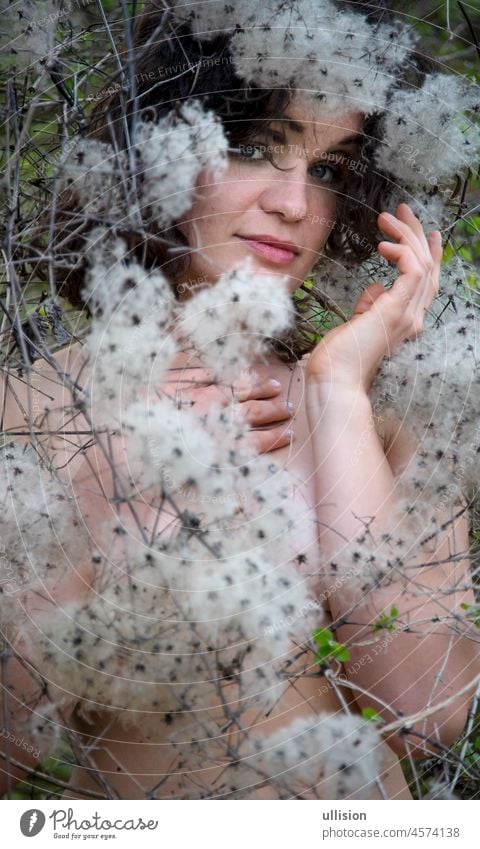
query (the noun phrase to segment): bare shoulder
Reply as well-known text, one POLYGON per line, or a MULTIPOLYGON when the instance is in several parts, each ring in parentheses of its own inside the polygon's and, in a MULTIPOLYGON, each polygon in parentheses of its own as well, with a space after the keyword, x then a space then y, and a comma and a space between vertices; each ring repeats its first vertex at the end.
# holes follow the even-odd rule
POLYGON ((0 371, 0 390, 3 403, 3 429, 7 430, 28 423, 28 415, 34 421, 46 410, 50 410, 66 400, 71 382, 77 382, 85 372, 87 360, 84 346, 78 341, 56 352, 49 360, 42 358, 35 361, 29 370, 23 368, 3 367, 0 371))
POLYGON ((0 370, 0 397, 2 416, 1 428, 4 436, 20 443, 33 442, 43 461, 61 474, 75 457, 77 467, 80 457, 78 453, 88 436, 88 427, 75 402, 76 393, 80 392, 87 379, 87 358, 84 346, 77 341, 55 353, 49 360, 42 358, 35 361, 30 369, 10 368, 0 370))

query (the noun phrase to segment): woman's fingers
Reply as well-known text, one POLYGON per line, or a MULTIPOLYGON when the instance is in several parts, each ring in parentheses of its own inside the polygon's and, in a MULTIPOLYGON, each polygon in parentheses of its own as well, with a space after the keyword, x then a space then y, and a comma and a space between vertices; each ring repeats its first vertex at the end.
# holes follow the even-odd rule
POLYGON ((267 453, 287 446, 292 442, 293 436, 291 421, 295 411, 293 405, 284 397, 282 385, 272 379, 259 378, 255 376, 251 382, 250 386, 239 378, 234 385, 234 393, 238 403, 238 409, 244 420, 252 429, 248 432, 248 439, 258 453, 267 453), (262 428, 256 430, 252 428, 262 428))
POLYGON ((396 242, 393 243, 403 245, 409 248, 414 255, 421 261, 428 252, 428 246, 425 239, 422 241, 418 234, 412 228, 409 223, 403 221, 387 212, 383 212, 378 217, 378 228, 396 242))
POLYGON ((392 242, 382 241, 378 246, 379 253, 396 266, 399 273, 392 287, 387 290, 379 283, 370 285, 358 300, 351 320, 330 330, 311 353, 307 367, 307 376, 317 383, 335 384, 344 388, 368 391, 380 363, 385 356, 391 356, 405 340, 415 338, 422 330, 425 313, 437 292, 442 252, 439 237, 433 234, 426 238, 420 222, 408 208, 402 205, 398 210, 399 218, 382 213, 378 218, 379 226, 392 238, 392 242))
POLYGON ((267 399, 241 402, 241 409, 244 420, 252 426, 257 426, 284 421, 291 418, 294 411, 291 403, 281 398, 271 400, 267 399))
POLYGON ((282 388, 280 382, 270 378, 266 379, 258 376, 255 372, 244 372, 232 383, 233 396, 236 401, 244 401, 258 399, 273 398, 279 395, 282 388))
MULTIPOLYGON (((438 231, 434 231, 427 238, 422 224, 407 204, 401 203, 397 208, 397 217, 385 212, 381 213, 378 217, 379 228, 393 237, 400 243, 408 245, 421 262, 429 263, 431 259, 439 263, 443 254, 441 235, 438 231)), ((380 244, 393 244, 387 242, 383 242, 380 244)))
POLYGON ((428 239, 430 250, 432 257, 437 264, 440 265, 443 255, 443 245, 440 231, 436 230, 429 234, 428 239))
POLYGON ((293 414, 293 404, 284 397, 281 383, 271 378, 256 378, 251 380, 250 385, 242 384, 242 379, 235 381, 233 386, 235 400, 241 404, 241 410, 245 420, 252 426, 264 425, 289 419, 293 414))
POLYGON ((419 312, 422 319, 424 313, 429 307, 438 291, 441 259, 443 251, 440 233, 435 231, 426 237, 422 225, 407 204, 400 204, 397 209, 398 218, 387 213, 382 213, 379 217, 379 227, 398 241, 396 242, 380 242, 378 246, 379 253, 391 262, 395 262, 402 276, 396 282, 393 287, 414 312, 419 312))
POLYGON ((238 402, 238 409, 246 423, 251 427, 247 437, 258 453, 267 453, 289 445, 293 438, 291 422, 295 412, 293 405, 283 395, 283 389, 278 382, 271 379, 254 378, 248 387, 248 381, 242 386, 242 377, 234 383, 235 395, 238 402), (261 428, 256 430, 252 428, 261 428))
POLYGON ((440 233, 436 231, 426 236, 422 225, 407 204, 400 204, 397 209, 397 217, 383 212, 378 218, 378 225, 393 241, 380 241, 377 252, 390 262, 395 263, 400 274, 389 291, 387 299, 382 305, 386 326, 393 322, 397 331, 396 335, 402 334, 404 338, 415 338, 422 330, 425 315, 438 291, 442 254, 442 242, 440 233))
MULTIPOLYGON (((400 204, 397 209, 397 217, 386 212, 381 213, 378 217, 378 225, 380 229, 392 238, 396 239, 397 243, 409 248, 413 255, 417 258, 419 263, 423 266, 428 265, 432 259, 430 247, 424 232, 422 224, 409 207, 405 204, 400 204)), ((385 242, 381 242, 382 245, 391 243, 385 242)))
POLYGON ((416 255, 412 248, 408 245, 391 242, 382 241, 377 245, 378 252, 389 261, 395 263, 400 273, 404 274, 415 273, 421 269, 416 255))
POLYGON ((396 212, 397 214, 397 219, 399 219, 408 226, 415 235, 424 249, 428 248, 427 240, 425 234, 424 229, 420 221, 410 208, 405 202, 398 205, 396 212))
POLYGON ((176 389, 177 395, 184 403, 193 405, 196 412, 202 412, 207 410, 211 404, 216 403, 226 407, 234 401, 244 401, 256 399, 264 399, 277 398, 282 389, 278 381, 262 378, 253 372, 244 370, 232 384, 218 383, 213 382, 212 376, 206 373, 202 375, 201 380, 186 375, 183 380, 177 379, 176 389))
POLYGON ((290 424, 287 424, 263 430, 253 430, 248 433, 248 439, 254 446, 258 453, 266 453, 288 446, 294 439, 294 434, 290 424))
POLYGON ((234 401, 235 415, 239 414, 245 423, 249 425, 248 438, 258 453, 266 453, 289 445, 293 436, 288 432, 291 427, 291 420, 295 413, 294 407, 284 396, 284 390, 279 382, 271 378, 260 377, 254 372, 245 371, 235 380, 232 386, 219 385, 215 384, 193 387, 183 393, 184 404, 193 403, 193 410, 197 413, 202 414, 208 411, 212 404, 216 403, 227 409, 234 401))
POLYGON ((407 204, 402 203, 397 206, 395 215, 386 211, 382 212, 378 217, 378 222, 381 226, 380 229, 388 229, 397 238, 404 235, 411 241, 415 238, 425 247, 425 235, 423 227, 420 221, 407 204))
POLYGON ((381 242, 378 246, 379 253, 391 262, 395 262, 399 271, 403 275, 411 275, 410 282, 410 297, 421 302, 426 301, 430 305, 432 299, 438 292, 439 284, 440 266, 442 255, 442 247, 441 238, 433 233, 428 237, 429 246, 429 255, 420 266, 411 249, 403 245, 387 242, 381 242))

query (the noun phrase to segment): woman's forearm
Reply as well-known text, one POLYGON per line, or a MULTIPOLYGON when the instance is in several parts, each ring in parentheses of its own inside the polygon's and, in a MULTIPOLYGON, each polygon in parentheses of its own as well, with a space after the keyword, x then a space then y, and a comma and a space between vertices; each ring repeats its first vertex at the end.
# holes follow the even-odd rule
POLYGON ((345 546, 345 541, 350 540, 370 522, 372 531, 387 527, 395 502, 396 483, 375 426, 372 408, 368 396, 362 390, 342 389, 332 384, 315 382, 311 379, 306 388, 306 408, 312 439, 315 462, 315 486, 319 532, 323 552, 326 558, 333 558, 345 546))
MULTIPOLYGON (((342 579, 342 551, 369 526, 366 541, 380 559, 382 554, 381 533, 394 530, 396 504, 400 495, 399 484, 386 457, 382 441, 376 430, 371 405, 366 393, 311 380, 307 387, 307 412, 312 438, 315 461, 316 495, 319 536, 327 577, 326 586, 337 640, 349 644, 350 659, 345 668, 350 680, 369 693, 357 698, 362 707, 372 706, 390 720, 399 710, 406 716, 452 696, 480 672, 478 647, 475 637, 459 619, 461 603, 474 604, 468 572, 468 530, 465 516, 456 521, 438 542, 437 547, 423 556, 421 548, 412 552, 405 565, 405 579, 397 578, 362 597, 361 562, 355 565, 356 579, 342 579), (374 634, 372 626, 380 620, 382 612, 388 613, 396 607, 395 631, 379 630, 374 634), (394 710, 385 710, 375 695, 394 710)), ((463 728, 470 694, 452 706, 431 716, 428 722, 415 728, 432 737, 438 727, 443 743, 455 739, 463 728)), ((398 754, 403 753, 404 741, 397 740, 398 754)))
MULTIPOLYGON (((382 545, 381 534, 395 532, 396 537, 403 535, 405 564, 413 585, 417 583, 422 566, 429 562, 428 575, 423 569, 423 579, 434 588, 444 582, 446 568, 454 563, 465 566, 468 556, 467 520, 465 514, 450 524, 438 539, 426 549, 420 545, 420 539, 413 539, 406 526, 399 527, 399 521, 404 519, 396 509, 399 500, 404 493, 399 478, 395 475, 387 458, 381 438, 376 430, 371 403, 366 393, 351 389, 343 390, 337 386, 311 380, 307 386, 306 404, 315 461, 316 512, 319 524, 319 537, 326 568, 342 555, 352 541, 360 536, 373 549, 382 545)), ((411 458, 416 447, 413 441, 404 440, 402 457, 397 456, 395 467, 404 467, 411 458)), ((438 516, 439 520, 447 519, 446 513, 438 516)), ((399 586, 406 587, 399 575, 399 586)), ((382 599, 386 593, 382 588, 382 599)), ((376 596, 370 592, 369 598, 376 596)))

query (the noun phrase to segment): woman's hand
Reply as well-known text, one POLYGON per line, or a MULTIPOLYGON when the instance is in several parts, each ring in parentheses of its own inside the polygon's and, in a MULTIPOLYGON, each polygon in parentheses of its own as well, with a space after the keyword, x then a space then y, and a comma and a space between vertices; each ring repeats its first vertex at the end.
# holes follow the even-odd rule
POLYGON ((211 382, 211 376, 205 368, 187 368, 179 371, 176 377, 170 377, 168 384, 163 384, 162 389, 170 395, 174 395, 176 401, 187 409, 191 408, 198 415, 204 415, 214 403, 227 407, 233 400, 237 402, 239 411, 244 420, 250 427, 248 438, 254 446, 258 453, 267 453, 290 444, 294 438, 293 434, 290 430, 290 423, 295 411, 292 405, 284 397, 281 384, 277 381, 252 371, 245 372, 237 379, 232 387, 211 382))
POLYGON ((284 397, 281 384, 275 379, 257 376, 253 381, 239 379, 234 386, 234 395, 240 406, 240 411, 244 419, 250 426, 249 438, 255 447, 258 453, 266 453, 288 445, 293 441, 294 437, 291 421, 295 411, 293 404, 284 397))
POLYGON ((436 230, 426 237, 422 225, 407 204, 401 203, 396 210, 396 216, 383 212, 378 217, 378 227, 395 242, 379 242, 378 251, 385 259, 396 264, 400 275, 388 292, 380 283, 371 284, 360 296, 351 319, 343 325, 328 332, 312 352, 307 363, 307 377, 321 384, 332 384, 356 391, 368 392, 382 359, 393 354, 403 341, 415 338, 422 330, 425 312, 438 292, 442 245, 440 233, 436 230))

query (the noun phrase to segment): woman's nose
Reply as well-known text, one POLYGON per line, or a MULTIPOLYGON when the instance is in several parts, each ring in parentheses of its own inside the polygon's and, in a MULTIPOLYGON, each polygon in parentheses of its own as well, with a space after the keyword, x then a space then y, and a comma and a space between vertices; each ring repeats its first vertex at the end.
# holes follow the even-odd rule
POLYGON ((276 171, 275 175, 269 180, 260 197, 261 206, 264 211, 281 213, 288 220, 303 220, 308 214, 308 196, 309 192, 308 175, 299 167, 288 170, 276 171))

